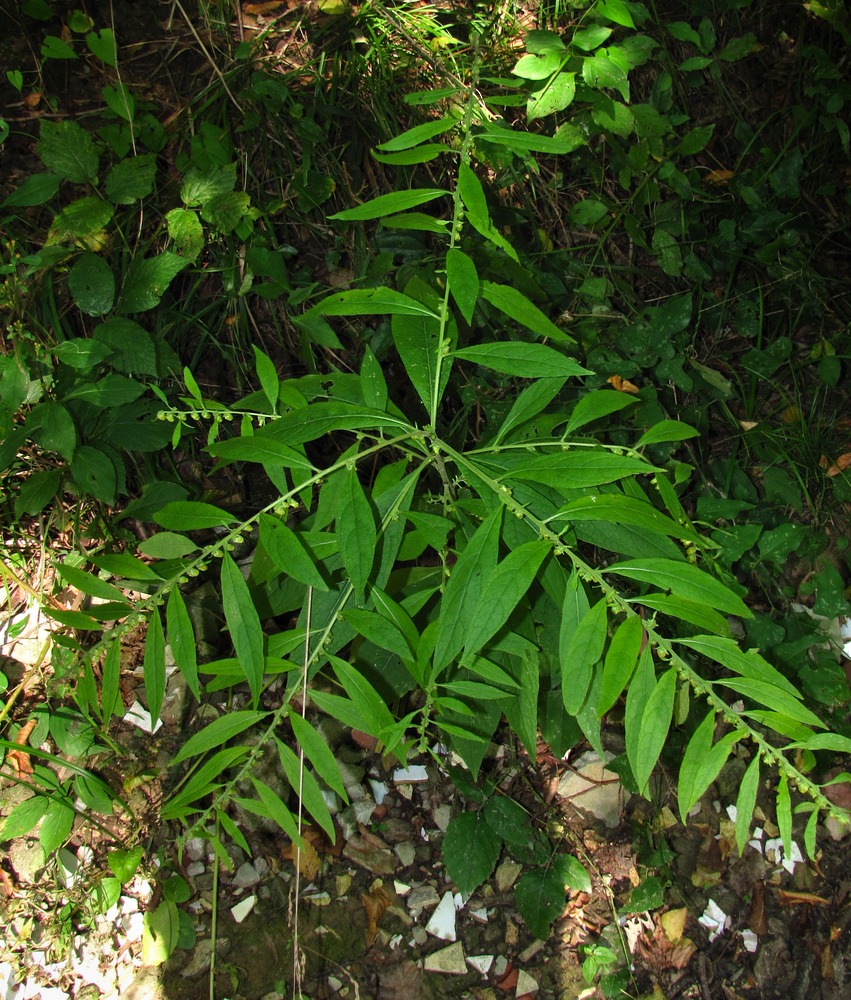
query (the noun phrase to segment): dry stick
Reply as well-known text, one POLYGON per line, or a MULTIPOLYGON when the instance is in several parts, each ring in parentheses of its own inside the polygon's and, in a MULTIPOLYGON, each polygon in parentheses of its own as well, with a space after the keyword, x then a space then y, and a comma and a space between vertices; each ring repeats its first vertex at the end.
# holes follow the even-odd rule
MULTIPOLYGON (((294 996, 301 997, 301 966, 299 953, 298 930, 300 879, 300 849, 303 819, 303 809, 302 800, 303 790, 304 756, 303 747, 299 743, 299 772, 297 822, 298 841, 295 845, 294 858, 296 867, 295 876, 295 891, 293 921, 293 976, 294 996)), ((310 659, 310 638, 312 611, 312 586, 307 587, 307 597, 301 697, 301 716, 306 719, 306 709, 308 674, 308 667, 310 659)))

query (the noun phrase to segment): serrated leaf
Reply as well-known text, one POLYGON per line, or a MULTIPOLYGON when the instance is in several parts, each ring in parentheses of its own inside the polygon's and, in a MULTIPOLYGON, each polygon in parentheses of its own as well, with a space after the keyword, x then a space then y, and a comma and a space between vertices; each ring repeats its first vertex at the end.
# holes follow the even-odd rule
POLYGON ((752 618, 753 614, 738 596, 718 580, 691 564, 672 560, 651 558, 617 563, 607 567, 605 571, 654 586, 663 591, 668 590, 677 596, 707 604, 719 610, 744 618, 752 618))
POLYGON ((85 253, 75 261, 68 275, 68 288, 79 310, 89 316, 101 316, 110 310, 115 299, 115 278, 106 261, 94 253, 85 253))
POLYGON ((56 175, 73 183, 80 184, 97 180, 99 162, 99 155, 91 135, 75 122, 70 120, 55 122, 47 118, 41 118, 39 125, 40 129, 40 137, 37 147, 38 155, 46 167, 56 175))
POLYGON ((590 374, 590 372, 559 352, 545 345, 516 342, 498 342, 477 347, 465 348, 453 352, 453 356, 500 372, 525 378, 564 377, 590 374))
POLYGON ((263 632, 258 613, 253 603, 249 589, 244 577, 229 553, 225 552, 222 557, 221 578, 223 608, 230 635, 244 675, 249 685, 254 705, 258 704, 263 682, 265 664, 263 632))
POLYGON ((560 875, 564 885, 577 891, 591 894, 592 886, 589 872, 579 860, 570 854, 560 854, 554 860, 553 865, 560 875))
POLYGON ((594 667, 601 658, 607 634, 607 608, 605 600, 599 600, 586 614, 581 617, 561 656, 561 673, 562 695, 565 709, 569 715, 576 715, 586 698, 594 667))
POLYGON ((448 873, 462 894, 469 895, 489 877, 494 868, 502 847, 502 839, 487 822, 480 811, 463 813, 450 821, 443 842, 443 856, 448 873))
POLYGON ((159 719, 166 684, 165 641, 162 624, 158 610, 154 608, 149 618, 143 665, 143 673, 149 711, 152 725, 159 719))
POLYGON ((153 192, 156 169, 156 158, 154 154, 143 154, 125 159, 116 164, 106 175, 105 190, 107 198, 115 204, 128 205, 148 196, 153 192))
POLYGON ((253 710, 235 710, 221 716, 187 739, 174 757, 169 761, 172 767, 190 758, 220 747, 242 732, 258 724, 268 715, 264 712, 253 710))
POLYGON ((203 227, 196 211, 185 208, 174 208, 166 214, 166 221, 169 237, 173 242, 173 249, 180 256, 191 262, 195 262, 203 249, 205 242, 203 227))
POLYGON ((140 255, 134 257, 127 271, 121 291, 120 311, 124 313, 133 313, 146 311, 154 308, 158 305, 173 279, 189 264, 188 260, 170 251, 163 251, 153 257, 144 258, 140 255))
POLYGON ((356 207, 328 216, 329 219, 343 221, 363 221, 377 219, 390 215, 408 210, 451 193, 443 189, 415 189, 381 195, 356 207))
POLYGON ((525 846, 532 837, 530 814, 517 802, 511 799, 496 795, 488 799, 481 810, 487 822, 498 836, 507 844, 512 845, 525 846))
POLYGON ((736 732, 728 733, 713 745, 712 740, 716 722, 716 713, 711 709, 695 731, 686 747, 680 768, 678 786, 678 801, 681 818, 684 826, 687 822, 687 817, 692 807, 715 779, 726 761, 733 746, 742 736, 736 732))
POLYGON ((566 903, 566 894, 561 874, 553 868, 540 868, 524 873, 516 883, 514 893, 515 903, 531 932, 538 939, 545 940, 551 935, 553 922, 561 915, 566 903))
POLYGON ((26 835, 37 825, 44 815, 51 800, 45 795, 34 795, 21 802, 12 809, 6 817, 0 836, 0 840, 14 840, 26 835))

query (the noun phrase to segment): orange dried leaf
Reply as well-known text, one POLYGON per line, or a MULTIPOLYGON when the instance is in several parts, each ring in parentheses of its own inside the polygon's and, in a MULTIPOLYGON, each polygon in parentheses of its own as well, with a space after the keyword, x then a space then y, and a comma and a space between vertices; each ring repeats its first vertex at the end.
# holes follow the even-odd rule
POLYGON ((807 892, 780 890, 779 897, 781 905, 800 905, 805 904, 827 906, 831 905, 831 901, 813 893, 807 892))
POLYGON ((822 456, 820 463, 821 467, 826 469, 826 473, 829 477, 833 477, 839 475, 851 467, 851 451, 838 457, 834 463, 830 464, 826 456, 822 456))
POLYGON ((730 170, 724 170, 720 169, 711 171, 703 177, 703 182, 709 184, 722 185, 726 184, 735 176, 735 172, 730 170))
POLYGON ((312 844, 305 840, 303 847, 299 848, 294 842, 289 844, 282 852, 283 857, 293 862, 297 867, 302 877, 310 881, 314 880, 319 873, 321 866, 321 862, 317 850, 312 844))
POLYGON ((361 894, 361 900, 365 910, 367 919, 367 928, 366 932, 367 948, 373 944, 378 934, 378 924, 383 914, 390 905, 390 898, 385 888, 381 884, 377 884, 367 893, 361 894))
POLYGON ((638 394, 639 390, 636 385, 618 375, 614 375, 607 379, 608 383, 612 385, 614 389, 621 392, 633 394, 638 394))

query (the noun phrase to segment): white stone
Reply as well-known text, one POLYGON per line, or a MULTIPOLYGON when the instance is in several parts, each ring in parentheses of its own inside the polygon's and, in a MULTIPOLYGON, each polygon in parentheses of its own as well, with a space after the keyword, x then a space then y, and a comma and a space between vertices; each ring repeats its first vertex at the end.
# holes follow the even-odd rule
POLYGON ((485 976, 489 971, 494 961, 494 955, 477 955, 467 957, 467 963, 476 971, 485 976))
POLYGON ((200 861, 195 861, 187 865, 186 871, 187 875, 193 878, 203 874, 205 870, 205 864, 200 861))
POLYGON ((518 975, 515 997, 521 997, 538 992, 539 988, 537 981, 529 975, 526 971, 521 969, 518 975))
POLYGON ((232 882, 235 888, 249 888, 255 885, 260 881, 260 877, 253 865, 248 862, 244 862, 237 871, 232 882))
POLYGON ((254 907, 257 901, 257 896, 251 895, 242 900, 231 908, 231 913, 235 922, 239 924, 246 918, 254 907))
POLYGON ((450 806, 445 804, 437 807, 433 812, 433 817, 435 824, 441 831, 445 833, 452 817, 450 806))
POLYGON ((408 867, 414 863, 416 856, 415 848, 412 842, 408 841, 395 845, 394 851, 403 867, 408 867))
POLYGON ((426 926, 426 931, 433 936, 441 940, 456 941, 456 928, 455 924, 456 908, 452 893, 448 890, 442 898, 426 926))
POLYGON ((744 929, 741 933, 745 950, 751 953, 756 953, 759 944, 758 935, 750 929, 744 929))
POLYGON ((203 859, 205 855, 207 841, 203 838, 199 837, 191 837, 186 842, 185 849, 188 856, 191 861, 199 861, 203 859))
POLYGON ((122 721, 140 728, 144 732, 151 734, 155 733, 162 727, 162 720, 158 719, 154 727, 149 712, 137 699, 125 714, 122 721))
POLYGON ((407 768, 399 768, 394 771, 393 776, 393 781, 397 784, 410 784, 426 782, 428 779, 428 775, 426 767, 422 765, 412 765, 407 768))
POLYGON ((371 778, 370 777, 369 782, 376 805, 381 805, 386 797, 388 790, 387 786, 384 782, 371 778))
MULTIPOLYGON (((572 806, 600 820, 609 828, 618 827, 623 801, 623 789, 618 775, 606 769, 604 763, 594 751, 588 751, 575 762, 573 771, 567 771, 562 777, 558 786, 558 794, 569 801, 572 806)), ((612 755, 606 754, 606 764, 612 755)))

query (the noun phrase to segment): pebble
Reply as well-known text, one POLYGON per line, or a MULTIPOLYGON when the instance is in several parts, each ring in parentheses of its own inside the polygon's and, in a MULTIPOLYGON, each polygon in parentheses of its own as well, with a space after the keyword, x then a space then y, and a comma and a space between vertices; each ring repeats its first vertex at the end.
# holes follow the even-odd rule
POLYGON ((235 875, 232 883, 235 888, 248 888, 257 884, 260 880, 260 876, 254 866, 250 862, 245 862, 240 866, 235 875))
POLYGON ((452 892, 447 890, 434 911, 426 927, 426 931, 433 936, 446 941, 456 941, 456 910, 452 892))
POLYGON ((204 863, 200 861, 194 861, 187 865, 186 871, 187 875, 193 878, 204 873, 205 869, 204 863))
POLYGON ((200 837, 192 837, 186 841, 185 850, 190 860, 194 862, 200 861, 204 858, 206 851, 206 841, 200 837))
POLYGON ((464 975, 468 972, 462 945, 459 941, 448 947, 427 956, 424 965, 425 971, 454 975, 464 975))
POLYGON ((402 866, 407 868, 413 864, 416 858, 416 850, 412 842, 406 841, 395 846, 394 850, 402 866))
POLYGON ((407 900, 407 905, 411 915, 416 919, 426 909, 430 909, 438 905, 440 898, 435 888, 429 885, 424 885, 416 887, 412 890, 407 900))
POLYGON ((245 898, 231 908, 231 913, 235 922, 240 923, 245 919, 254 907, 257 901, 257 897, 253 895, 245 898))

